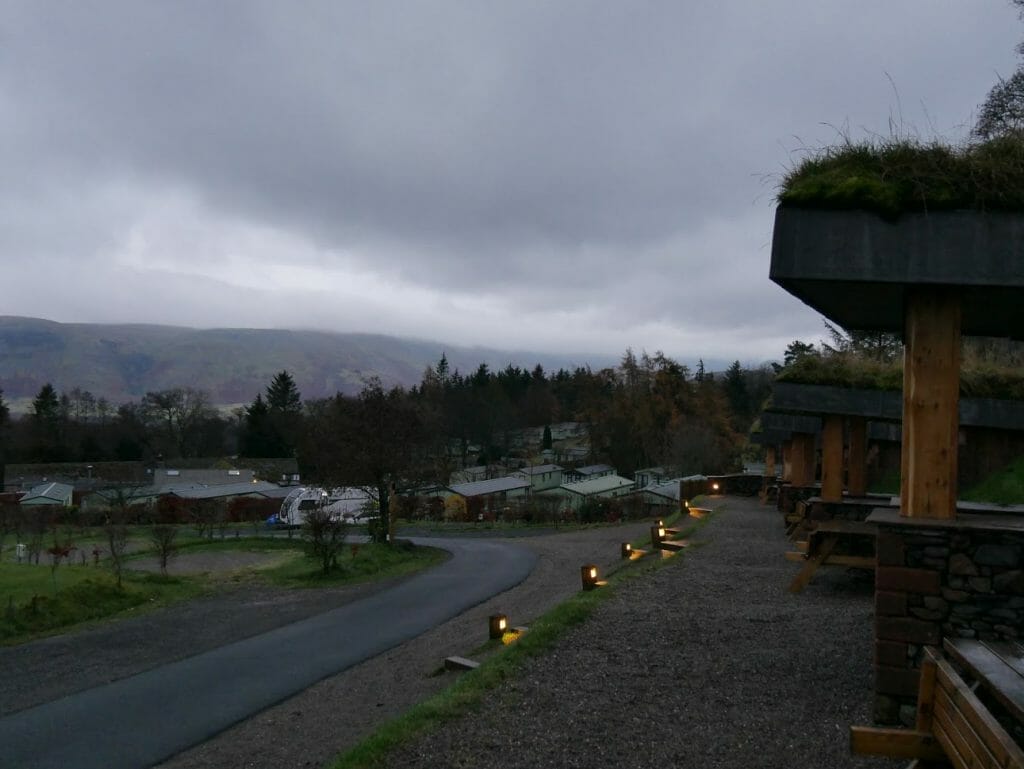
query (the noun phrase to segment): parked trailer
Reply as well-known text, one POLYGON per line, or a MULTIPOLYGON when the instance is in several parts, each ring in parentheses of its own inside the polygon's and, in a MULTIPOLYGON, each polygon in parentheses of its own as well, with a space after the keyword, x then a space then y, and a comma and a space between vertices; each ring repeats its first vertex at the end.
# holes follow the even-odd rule
POLYGON ((347 487, 328 490, 318 487, 298 487, 283 500, 280 511, 277 515, 275 523, 286 526, 301 526, 309 512, 322 507, 334 518, 348 522, 363 522, 373 505, 373 498, 368 492, 360 488, 347 487))

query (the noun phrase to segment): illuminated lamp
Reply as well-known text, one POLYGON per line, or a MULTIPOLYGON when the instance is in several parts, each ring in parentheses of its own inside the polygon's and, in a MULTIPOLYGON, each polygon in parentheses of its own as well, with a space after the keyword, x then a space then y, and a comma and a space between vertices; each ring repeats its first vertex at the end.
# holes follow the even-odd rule
POLYGON ((718 482, 713 482, 711 486, 712 490, 712 491, 717 493, 720 489, 720 486, 718 482))
POLYGON ((666 536, 666 528, 660 523, 656 526, 651 527, 651 540, 653 548, 658 548, 666 536))
POLYGON ((506 615, 502 614, 497 614, 489 616, 489 639, 501 639, 508 628, 508 619, 506 615))
POLYGON ((632 557, 633 553, 633 549, 631 544, 627 542, 621 543, 621 557, 624 559, 628 559, 632 557))
POLYGON ((596 565, 590 564, 581 566, 582 590, 592 590, 599 586, 598 575, 598 569, 596 565))

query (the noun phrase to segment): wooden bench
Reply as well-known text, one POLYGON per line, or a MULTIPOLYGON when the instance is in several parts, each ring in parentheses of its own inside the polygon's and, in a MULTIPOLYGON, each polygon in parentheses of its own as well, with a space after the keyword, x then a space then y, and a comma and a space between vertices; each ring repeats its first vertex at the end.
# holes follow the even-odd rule
MULTIPOLYGON (((850 727, 850 744, 852 753, 912 759, 911 767, 953 766, 957 769, 1024 769, 1024 753, 967 682, 936 650, 926 648, 920 676, 916 720, 914 729, 891 729, 868 727, 850 727)), ((1024 714, 1024 679, 1022 675, 1020 648, 1017 644, 986 644, 975 641, 946 639, 945 647, 952 658, 966 665, 968 678, 973 678, 1017 719, 1024 714)))
POLYGON ((838 520, 821 521, 809 534, 806 546, 798 545, 798 550, 786 552, 787 559, 803 563, 803 567, 790 584, 789 591, 794 593, 799 592, 810 582, 819 567, 823 565, 833 565, 874 570, 876 561, 873 542, 877 534, 876 524, 859 521, 838 520), (856 553, 857 548, 872 550, 870 555, 856 553), (867 540, 871 542, 870 546, 866 545, 867 540))

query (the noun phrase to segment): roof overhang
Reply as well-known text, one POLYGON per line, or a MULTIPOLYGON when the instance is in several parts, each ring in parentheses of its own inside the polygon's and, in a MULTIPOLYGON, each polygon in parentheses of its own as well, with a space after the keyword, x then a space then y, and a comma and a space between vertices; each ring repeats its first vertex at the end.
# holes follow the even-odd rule
POLYGON ((962 299, 962 333, 970 335, 1024 338, 1024 314, 1020 310, 1024 292, 1024 214, 974 211, 949 211, 905 214, 892 223, 866 211, 835 211, 780 207, 776 213, 769 278, 817 311, 847 329, 903 333, 904 297, 908 288, 926 285, 960 290, 962 299))

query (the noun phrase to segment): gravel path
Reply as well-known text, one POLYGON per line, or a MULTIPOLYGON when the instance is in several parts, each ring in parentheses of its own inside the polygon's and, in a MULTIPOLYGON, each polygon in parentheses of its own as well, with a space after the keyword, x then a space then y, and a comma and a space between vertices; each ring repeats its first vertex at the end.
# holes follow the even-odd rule
POLYGON ((872 581, 843 571, 822 570, 808 589, 796 597, 785 592, 797 565, 784 561, 785 540, 777 513, 750 500, 731 498, 700 533, 706 543, 645 579, 629 581, 584 624, 567 634, 551 654, 530 661, 520 675, 489 695, 479 712, 449 724, 392 755, 388 765, 403 768, 475 767, 585 767, 589 769, 666 766, 733 767, 822 767, 895 766, 894 762, 848 756, 847 726, 869 723, 872 697, 872 581))

